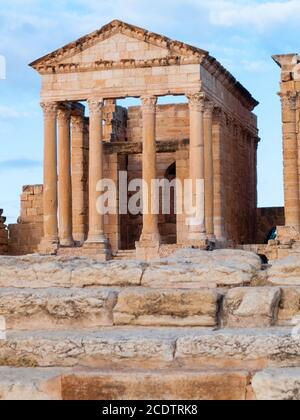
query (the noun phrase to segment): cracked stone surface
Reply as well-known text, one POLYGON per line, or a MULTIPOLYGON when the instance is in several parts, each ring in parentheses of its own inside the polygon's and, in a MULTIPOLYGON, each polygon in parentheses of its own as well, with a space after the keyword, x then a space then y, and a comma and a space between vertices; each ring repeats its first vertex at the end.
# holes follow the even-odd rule
POLYGON ((285 369, 270 369, 257 373, 254 377, 252 383, 253 389, 257 399, 260 400, 272 400, 289 401, 291 400, 300 401, 300 368, 287 368, 285 369))
POLYGON ((0 367, 0 400, 57 400, 61 400, 61 378, 62 370, 56 369, 27 369, 23 368, 17 369, 5 367, 0 367))
POLYGON ((35 289, 10 289, 1 289, 0 298, 0 315, 5 317, 6 323, 6 328, 11 329, 35 330, 44 329, 67 329, 92 328, 100 326, 108 326, 113 325, 113 309, 117 300, 117 290, 109 289, 92 288, 88 289, 65 289, 61 288, 35 289))

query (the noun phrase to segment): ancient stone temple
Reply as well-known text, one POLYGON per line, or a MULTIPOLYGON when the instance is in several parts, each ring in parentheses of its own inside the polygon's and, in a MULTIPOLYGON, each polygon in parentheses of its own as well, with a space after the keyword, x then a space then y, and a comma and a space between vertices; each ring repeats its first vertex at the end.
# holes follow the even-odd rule
POLYGON ((136 249, 139 257, 156 256, 162 246, 203 245, 210 243, 217 245, 255 243, 256 230, 257 186, 256 170, 258 137, 257 120, 252 111, 258 103, 244 87, 214 58, 205 51, 119 21, 114 21, 98 30, 30 64, 42 76, 41 103, 44 114, 44 148, 43 237, 38 250, 43 253, 51 253, 76 246, 87 255, 97 253, 107 259, 111 251, 136 249), (142 215, 119 214, 100 215, 95 205, 100 194, 96 189, 99 179, 108 178, 118 183, 120 171, 127 172, 128 182, 134 178, 141 178, 150 184, 152 179, 191 179, 193 183, 193 199, 196 199, 195 182, 203 179, 204 187, 201 197, 203 218, 198 226, 187 226, 185 214, 154 215, 150 213, 142 215), (157 105, 160 96, 185 96, 186 104, 157 105), (118 106, 117 100, 130 97, 140 98, 141 106, 126 108, 118 106))

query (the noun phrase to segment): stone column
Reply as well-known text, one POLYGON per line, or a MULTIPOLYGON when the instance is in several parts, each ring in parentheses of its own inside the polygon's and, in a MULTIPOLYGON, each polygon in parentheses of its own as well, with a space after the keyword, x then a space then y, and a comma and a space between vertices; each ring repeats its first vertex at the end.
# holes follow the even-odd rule
POLYGON ((224 111, 220 108, 216 108, 214 113, 213 135, 215 148, 214 181, 214 230, 217 241, 220 247, 226 244, 225 221, 225 153, 224 149, 225 131, 226 120, 224 111))
POLYGON ((71 120, 72 134, 72 176, 73 216, 73 237, 75 241, 82 245, 86 238, 85 234, 86 216, 85 189, 85 184, 87 184, 87 175, 84 170, 84 162, 85 158, 84 155, 85 151, 84 142, 84 112, 80 114, 73 115, 71 120))
POLYGON ((283 143, 284 165, 284 181, 285 203, 285 210, 286 226, 292 227, 299 231, 300 229, 300 214, 299 191, 298 155, 297 133, 298 129, 296 123, 296 95, 292 94, 281 94, 282 103, 283 125, 283 143))
POLYGON ((204 120, 204 145, 205 167, 205 213, 206 231, 209 241, 215 242, 214 221, 214 176, 213 153, 213 141, 212 132, 213 116, 214 104, 210 101, 205 101, 204 120))
POLYGON ((64 247, 70 247, 74 245, 72 234, 72 196, 71 173, 71 142, 70 133, 71 111, 67 106, 60 106, 58 113, 58 136, 59 154, 58 152, 59 170, 58 182, 59 190, 59 198, 58 202, 59 208, 59 235, 60 245, 64 247))
POLYGON ((88 102, 90 115, 89 130, 89 229, 88 238, 85 244, 86 247, 93 248, 106 259, 109 259, 108 245, 108 241, 104 231, 104 215, 100 214, 97 209, 97 201, 101 193, 97 191, 97 183, 102 180, 104 172, 103 169, 104 164, 103 159, 103 150, 102 135, 103 129, 102 125, 103 115, 103 109, 104 103, 103 99, 90 99, 88 102))
POLYGON ((192 181, 192 202, 193 206, 197 206, 197 216, 192 224, 189 225, 189 242, 197 246, 197 245, 201 246, 205 245, 207 237, 206 235, 205 220, 205 177, 204 154, 204 109, 205 95, 202 93, 188 94, 190 114, 190 155, 189 159, 190 163, 190 178, 192 181), (196 181, 199 187, 196 189, 196 181))
POLYGON ((57 195, 57 121, 58 103, 54 102, 45 102, 41 103, 44 114, 44 190, 43 194, 44 220, 44 236, 39 247, 39 251, 43 254, 55 254, 58 249, 58 238, 57 195))
POLYGON ((143 179, 147 185, 148 189, 143 191, 144 203, 148 203, 148 210, 144 206, 143 225, 142 233, 139 244, 137 242, 137 252, 138 258, 149 259, 152 257, 158 256, 158 252, 160 243, 160 236, 158 226, 158 215, 152 214, 151 209, 155 199, 160 199, 154 196, 151 186, 152 180, 156 180, 156 165, 157 161, 156 152, 156 112, 157 96, 146 96, 141 98, 142 102, 143 128, 143 179))

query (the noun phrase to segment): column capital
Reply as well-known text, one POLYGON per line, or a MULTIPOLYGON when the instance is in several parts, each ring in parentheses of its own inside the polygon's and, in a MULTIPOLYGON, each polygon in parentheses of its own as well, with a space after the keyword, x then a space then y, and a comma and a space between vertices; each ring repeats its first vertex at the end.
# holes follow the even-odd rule
POLYGON ((72 115, 71 119, 72 127, 73 132, 77 133, 81 133, 84 131, 85 125, 84 120, 84 116, 76 115, 72 115))
POLYGON ((89 108, 90 114, 100 114, 104 106, 104 99, 102 98, 91 98, 87 100, 87 101, 89 108))
POLYGON ((215 108, 215 104, 214 102, 210 100, 206 100, 204 104, 204 117, 208 118, 212 118, 214 109, 215 108))
POLYGON ((198 92, 196 93, 189 93, 186 95, 189 101, 189 105, 190 111, 193 111, 204 112, 205 102, 205 94, 202 92, 198 92))
POLYGON ((44 113, 44 117, 47 118, 56 118, 57 116, 58 111, 59 107, 59 103, 57 102, 52 102, 48 101, 46 102, 41 102, 40 105, 44 113))
POLYGON ((282 106, 289 109, 294 110, 296 109, 296 101, 298 98, 299 97, 298 92, 288 92, 284 93, 279 93, 280 99, 281 97, 282 106))
POLYGON ((60 124, 66 124, 70 123, 71 115, 71 111, 69 107, 61 105, 63 106, 59 106, 57 113, 57 117, 59 125, 60 124))
POLYGON ((157 98, 156 96, 152 96, 148 95, 150 96, 143 96, 141 97, 142 107, 143 112, 151 113, 155 113, 156 109, 157 102, 157 98))

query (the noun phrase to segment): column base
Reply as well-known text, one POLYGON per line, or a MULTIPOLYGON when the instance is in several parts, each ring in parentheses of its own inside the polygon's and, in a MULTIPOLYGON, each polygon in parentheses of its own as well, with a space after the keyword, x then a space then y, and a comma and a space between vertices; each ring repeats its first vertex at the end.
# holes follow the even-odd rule
POLYGON ((60 239, 60 243, 59 241, 60 247, 74 247, 75 245, 75 243, 73 239, 71 238, 67 238, 69 239, 60 239))
POLYGON ((43 238, 41 242, 38 247, 38 250, 39 254, 44 255, 57 255, 58 250, 59 248, 59 244, 58 239, 55 239, 43 238))
POLYGON ((152 241, 140 240, 142 241, 136 242, 136 256, 137 260, 145 261, 149 261, 154 260, 159 258, 160 241, 152 241))
POLYGON ((102 240, 101 241, 98 237, 98 241, 92 241, 90 237, 90 240, 87 240, 84 244, 82 248, 83 252, 83 255, 88 257, 95 258, 102 261, 108 261, 112 259, 112 253, 109 242, 106 238, 102 240))

